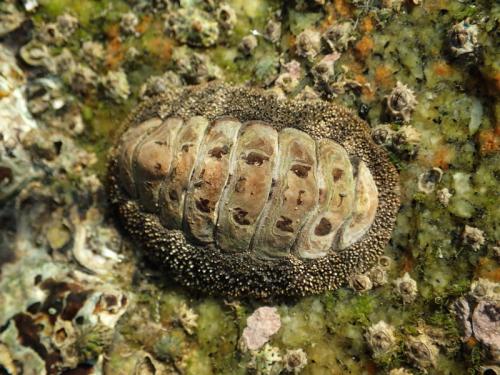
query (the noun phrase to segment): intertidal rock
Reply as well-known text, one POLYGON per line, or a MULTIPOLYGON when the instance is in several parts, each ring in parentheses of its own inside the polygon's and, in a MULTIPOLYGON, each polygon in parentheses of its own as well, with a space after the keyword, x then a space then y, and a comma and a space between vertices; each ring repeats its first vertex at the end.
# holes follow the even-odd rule
POLYGON ((288 295, 300 296, 335 288, 343 284, 353 275, 363 273, 375 264, 390 236, 399 202, 397 173, 384 152, 373 143, 365 123, 346 109, 321 101, 313 102, 278 100, 260 91, 214 83, 171 92, 145 103, 131 118, 111 155, 109 171, 109 188, 110 198, 126 230, 148 255, 160 263, 171 276, 186 286, 217 294, 263 298, 288 295))
POLYGON ((276 308, 272 307, 263 306, 254 311, 254 312, 247 320, 247 325, 244 330, 241 338, 240 345, 243 350, 258 350, 269 341, 270 337, 278 331, 281 326, 281 320, 276 308))

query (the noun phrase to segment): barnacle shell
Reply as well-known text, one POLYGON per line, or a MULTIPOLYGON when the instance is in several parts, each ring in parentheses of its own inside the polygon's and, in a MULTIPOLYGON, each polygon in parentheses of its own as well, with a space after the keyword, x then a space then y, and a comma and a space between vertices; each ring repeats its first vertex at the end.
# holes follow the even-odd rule
POLYGON ((144 103, 130 119, 111 154, 109 173, 109 189, 110 197, 127 232, 141 245, 145 252, 160 263, 170 275, 186 286, 223 295, 261 297, 311 294, 338 287, 353 275, 363 273, 375 264, 390 236, 399 202, 398 178, 384 151, 373 143, 365 123, 346 109, 321 101, 296 101, 278 100, 260 91, 213 83, 173 91, 144 103))

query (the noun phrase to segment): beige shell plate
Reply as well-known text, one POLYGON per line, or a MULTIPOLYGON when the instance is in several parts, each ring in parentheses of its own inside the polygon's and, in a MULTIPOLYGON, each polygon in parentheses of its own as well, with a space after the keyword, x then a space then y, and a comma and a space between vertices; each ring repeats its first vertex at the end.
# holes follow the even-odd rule
POLYGON ((352 160, 341 145, 330 139, 315 140, 303 131, 292 128, 284 128, 279 132, 266 122, 252 121, 243 124, 235 118, 218 118, 212 121, 198 116, 183 120, 178 117, 149 119, 124 133, 121 140, 119 171, 121 185, 129 192, 136 192, 135 196, 144 211, 159 213, 161 221, 170 229, 184 229, 195 242, 204 244, 215 243, 225 252, 249 252, 262 259, 270 259, 294 255, 300 258, 309 259, 324 257, 331 251, 341 251, 361 239, 368 231, 374 220, 378 204, 378 192, 372 176, 365 163, 352 160), (146 129, 138 136, 137 129, 146 129))

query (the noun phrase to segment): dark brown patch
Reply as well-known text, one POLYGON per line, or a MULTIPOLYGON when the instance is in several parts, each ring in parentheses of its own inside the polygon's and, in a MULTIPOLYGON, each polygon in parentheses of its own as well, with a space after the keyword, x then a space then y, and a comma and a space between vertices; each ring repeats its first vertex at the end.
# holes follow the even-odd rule
POLYGON ((250 152, 244 159, 248 165, 250 165, 261 166, 264 162, 269 160, 269 157, 266 156, 256 152, 250 152))
POLYGON ((332 172, 332 174, 334 182, 336 182, 343 176, 344 172, 342 169, 335 168, 332 172))
POLYGON ((174 201, 178 201, 178 195, 176 191, 177 190, 170 190, 168 194, 171 200, 174 201))
POLYGON ((242 177, 240 177, 236 183, 235 186, 235 191, 239 193, 241 193, 245 191, 245 186, 246 178, 242 177))
POLYGON ((276 227, 281 230, 286 232, 293 233, 294 231, 292 227, 291 228, 292 221, 291 219, 283 216, 281 216, 280 221, 279 219, 276 223, 276 227))
POLYGON ((229 146, 225 145, 221 147, 216 147, 209 151, 209 154, 210 156, 220 160, 223 156, 228 154, 229 150, 229 146))
POLYGON ((332 229, 332 225, 329 220, 323 218, 319 221, 321 222, 316 226, 314 233, 318 236, 324 236, 330 233, 332 229))
POLYGON ((297 197, 297 201, 296 202, 298 206, 299 204, 299 206, 303 204, 303 201, 302 196, 303 196, 305 192, 304 190, 300 190, 297 197))
POLYGON ((69 293, 67 297, 66 296, 66 301, 65 306, 61 314, 61 318, 68 321, 73 319, 77 314, 83 306, 89 295, 90 295, 91 291, 85 291, 79 292, 74 293, 74 292, 69 293))
POLYGON ((311 168, 310 166, 300 165, 301 164, 296 164, 291 167, 291 171, 292 171, 300 178, 307 178, 309 172, 311 168))
POLYGON ((60 354, 56 352, 49 353, 46 347, 41 342, 38 334, 39 330, 38 326, 31 316, 22 313, 14 316, 13 319, 19 334, 19 339, 22 345, 30 348, 33 350, 44 360, 47 374, 52 375, 58 373, 57 369, 55 365, 62 360, 60 354))
POLYGON ((5 179, 9 185, 13 180, 13 174, 11 169, 7 167, 1 166, 0 167, 0 183, 3 183, 5 179))
POLYGON ((238 207, 234 209, 233 217, 236 222, 241 225, 248 225, 251 223, 250 222, 246 217, 248 214, 248 212, 238 207))
POLYGON ((201 198, 197 200, 196 200, 195 204, 198 209, 199 210, 206 213, 211 213, 210 202, 208 199, 201 198))

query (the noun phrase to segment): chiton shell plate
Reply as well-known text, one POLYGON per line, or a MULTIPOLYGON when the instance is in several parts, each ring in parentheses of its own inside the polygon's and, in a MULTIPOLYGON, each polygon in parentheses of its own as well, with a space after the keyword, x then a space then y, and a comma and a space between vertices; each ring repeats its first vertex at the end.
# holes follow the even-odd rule
POLYGON ((276 296, 299 296, 336 288, 344 283, 350 275, 365 271, 373 265, 389 240, 399 203, 398 175, 384 152, 371 141, 367 125, 349 110, 323 101, 280 100, 259 90, 213 83, 173 91, 144 103, 129 119, 111 152, 108 185, 111 200, 125 229, 142 248, 179 282, 193 288, 234 297, 247 296, 261 298, 276 296))

